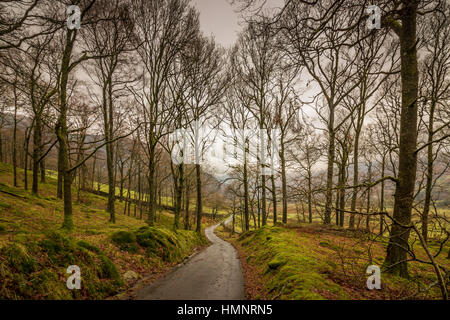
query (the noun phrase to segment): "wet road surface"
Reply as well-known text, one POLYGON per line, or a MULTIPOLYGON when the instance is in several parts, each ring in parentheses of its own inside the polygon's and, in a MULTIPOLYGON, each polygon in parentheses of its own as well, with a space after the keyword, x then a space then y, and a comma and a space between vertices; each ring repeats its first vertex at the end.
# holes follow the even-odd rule
POLYGON ((185 263, 177 267, 162 278, 157 280, 150 285, 141 289, 136 295, 136 299, 141 300, 231 300, 244 299, 244 283, 240 261, 238 257, 236 249, 229 243, 221 239, 213 233, 218 224, 205 229, 206 237, 213 243, 200 253, 195 255, 185 263))

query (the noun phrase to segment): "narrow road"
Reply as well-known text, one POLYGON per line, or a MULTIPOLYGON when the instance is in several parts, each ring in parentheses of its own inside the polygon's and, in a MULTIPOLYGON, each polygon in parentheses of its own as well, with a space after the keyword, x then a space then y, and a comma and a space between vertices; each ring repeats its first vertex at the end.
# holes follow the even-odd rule
POLYGON ((174 269, 165 276, 137 292, 136 299, 141 300, 233 300, 244 299, 244 282, 240 262, 235 248, 229 243, 216 236, 214 231, 218 224, 205 229, 206 237, 213 243, 203 251, 193 257, 184 264, 174 269))

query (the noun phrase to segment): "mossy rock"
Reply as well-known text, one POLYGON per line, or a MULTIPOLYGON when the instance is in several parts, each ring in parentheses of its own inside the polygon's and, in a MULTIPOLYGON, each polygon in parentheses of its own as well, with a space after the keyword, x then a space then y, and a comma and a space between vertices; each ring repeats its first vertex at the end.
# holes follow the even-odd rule
POLYGON ((47 234, 47 238, 40 241, 39 246, 47 253, 50 260, 57 265, 62 266, 66 266, 78 263, 77 262, 76 253, 76 245, 72 239, 59 232, 55 231, 47 234))
POLYGON ((137 242, 143 247, 145 248, 149 248, 156 249, 157 245, 161 242, 157 235, 156 234, 156 230, 143 229, 143 230, 136 235, 137 242))
POLYGON ((101 262, 100 275, 99 273, 100 278, 107 279, 113 279, 116 283, 116 284, 120 285, 123 283, 120 274, 117 269, 115 265, 112 262, 107 256, 103 254, 99 256, 101 260, 102 264, 101 262))
POLYGON ((204 238, 191 231, 179 230, 175 231, 163 228, 143 227, 136 232, 137 243, 141 246, 146 249, 147 256, 152 257, 156 256, 161 257, 164 261, 173 262, 179 261, 188 254, 194 245, 201 244, 205 242, 204 238))
POLYGON ((85 241, 81 240, 82 241, 78 241, 77 244, 78 246, 86 249, 96 253, 99 254, 104 254, 104 252, 99 248, 85 241))
POLYGON ((137 252, 138 248, 136 244, 136 235, 133 233, 125 231, 119 231, 112 234, 111 239, 121 250, 132 252, 137 252))
MULTIPOLYGON (((171 257, 167 256, 172 254, 172 249, 173 245, 162 232, 155 228, 149 228, 147 229, 142 229, 147 231, 141 232, 136 235, 137 241, 142 247, 146 248, 147 255, 151 257, 154 256, 158 256, 162 257, 165 261, 172 260, 171 257)), ((173 248, 175 250, 177 249, 173 248)))

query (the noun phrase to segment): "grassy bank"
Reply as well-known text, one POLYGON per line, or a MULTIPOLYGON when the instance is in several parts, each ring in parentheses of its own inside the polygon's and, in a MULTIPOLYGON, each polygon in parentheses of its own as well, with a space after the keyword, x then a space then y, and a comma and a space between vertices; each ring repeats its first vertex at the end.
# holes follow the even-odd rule
POLYGON ((49 176, 46 183, 40 185, 39 196, 32 195, 29 191, 23 190, 23 170, 19 170, 19 188, 12 187, 12 166, 0 163, 0 299, 102 299, 122 291, 132 285, 136 280, 149 274, 162 273, 188 256, 195 248, 206 244, 205 238, 192 231, 172 231, 173 216, 169 212, 159 211, 157 224, 150 228, 143 220, 123 215, 123 204, 118 201, 116 206, 117 218, 116 224, 109 223, 109 214, 105 211, 106 198, 88 193, 81 193, 79 201, 74 201, 73 209, 75 230, 69 234, 59 230, 63 220, 63 202, 56 198, 56 180, 49 176), (81 270, 81 290, 67 290, 66 281, 69 276, 66 272, 69 265, 78 265, 81 270))
MULTIPOLYGON (((328 228, 318 224, 312 225, 303 224, 298 227, 266 227, 230 237, 229 229, 218 228, 218 234, 233 242, 239 252, 246 282, 246 294, 248 299, 293 299, 297 300, 324 299, 441 299, 440 292, 437 285, 430 290, 424 290, 437 279, 431 266, 415 262, 410 264, 411 278, 406 280, 381 272, 381 290, 367 290, 366 285, 367 277, 366 270, 369 265, 382 266, 385 253, 386 239, 369 239, 367 234, 351 232, 332 227, 328 228)), ((447 247, 437 260, 444 266, 450 267, 450 260, 446 259, 447 247)), ((425 253, 414 243, 414 248, 420 258, 426 260, 425 253)), ((434 253, 438 248, 432 244, 431 248, 434 253)))

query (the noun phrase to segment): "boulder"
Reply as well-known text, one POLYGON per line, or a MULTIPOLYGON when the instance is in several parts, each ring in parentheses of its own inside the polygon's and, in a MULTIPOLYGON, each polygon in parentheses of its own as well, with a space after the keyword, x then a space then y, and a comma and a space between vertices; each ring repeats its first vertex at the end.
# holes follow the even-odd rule
POLYGON ((136 272, 130 270, 128 271, 123 275, 123 279, 127 282, 131 282, 136 280, 140 277, 139 276, 136 272))

